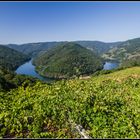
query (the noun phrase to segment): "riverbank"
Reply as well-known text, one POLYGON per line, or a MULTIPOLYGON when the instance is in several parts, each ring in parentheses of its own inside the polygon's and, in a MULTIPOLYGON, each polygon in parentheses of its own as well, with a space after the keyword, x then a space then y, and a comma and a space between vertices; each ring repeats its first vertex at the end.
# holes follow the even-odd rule
POLYGON ((23 74, 35 77, 43 81, 53 81, 53 79, 48 79, 50 78, 43 77, 40 75, 35 71, 35 67, 32 63, 32 58, 31 60, 25 63, 19 67, 17 68, 15 72, 18 74, 23 74))
MULTIPOLYGON (((32 59, 30 59, 30 60, 17 68, 15 72, 18 74, 23 74, 35 77, 43 81, 51 82, 53 81, 57 81, 61 79, 56 79, 52 78, 44 77, 36 72, 35 67, 32 63, 32 59)), ((113 69, 118 68, 119 64, 120 63, 118 63, 114 61, 115 62, 109 61, 107 61, 104 63, 103 70, 109 70, 113 69)), ((81 77, 82 79, 86 79, 90 77, 91 76, 87 76, 85 77, 81 77)))

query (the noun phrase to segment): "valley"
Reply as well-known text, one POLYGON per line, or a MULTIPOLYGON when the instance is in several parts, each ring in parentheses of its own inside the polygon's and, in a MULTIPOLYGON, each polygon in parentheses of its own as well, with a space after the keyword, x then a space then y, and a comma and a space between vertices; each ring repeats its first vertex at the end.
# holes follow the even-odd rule
POLYGON ((140 104, 139 90, 140 92, 140 71, 138 55, 134 54, 134 52, 138 51, 139 46, 137 45, 134 50, 128 51, 134 56, 128 58, 132 60, 126 63, 127 59, 126 54, 127 48, 132 49, 131 46, 120 46, 120 42, 113 47, 111 43, 105 50, 100 48, 97 52, 98 46, 91 50, 90 46, 83 46, 73 42, 64 42, 56 46, 52 46, 47 49, 41 49, 38 51, 38 47, 33 49, 26 47, 26 51, 22 54, 22 47, 27 45, 25 45, 12 49, 5 46, 0 47, 2 50, 0 54, 0 98, 0 137, 3 138, 84 138, 131 138, 139 138, 140 134, 140 117, 139 112, 140 104))
MULTIPOLYGON (((35 71, 35 67, 32 63, 32 60, 29 61, 18 67, 16 71, 14 71, 18 74, 22 74, 31 76, 41 79, 39 80, 50 82, 55 80, 53 79, 51 79, 43 77, 40 75, 35 71)), ((119 64, 116 62, 114 62, 106 61, 104 65, 103 66, 103 70, 111 70, 117 68, 118 68, 119 64)))
POLYGON ((22 74, 32 76, 37 78, 43 81, 52 81, 52 79, 46 78, 41 76, 35 71, 35 67, 32 63, 32 60, 29 60, 29 61, 18 67, 15 72, 18 74, 22 74))
POLYGON ((55 2, 31 1, 24 2, 12 1, 7 2, 3 1, 0 4, 0 139, 140 139, 140 29, 140 2, 134 1, 129 2, 119 1, 110 2, 108 1, 80 1, 82 2, 74 1, 53 1, 55 2))

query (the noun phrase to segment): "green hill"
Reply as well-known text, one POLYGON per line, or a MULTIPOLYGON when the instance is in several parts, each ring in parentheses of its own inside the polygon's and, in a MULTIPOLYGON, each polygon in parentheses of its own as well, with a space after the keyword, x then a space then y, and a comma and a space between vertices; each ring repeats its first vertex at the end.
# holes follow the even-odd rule
POLYGON ((74 43, 67 43, 67 44, 56 46, 58 47, 53 48, 48 51, 41 54, 36 57, 33 62, 36 66, 36 69, 38 73, 46 77, 55 78, 67 78, 75 76, 79 76, 81 75, 94 73, 96 71, 100 69, 102 69, 103 63, 101 59, 91 51, 85 48, 78 44, 74 43))
POLYGON ((123 42, 116 47, 113 47, 115 48, 109 50, 109 52, 108 52, 102 56, 105 57, 103 58, 114 60, 119 60, 122 64, 123 67, 137 66, 140 65, 140 38, 136 38, 134 39, 128 40, 124 42, 123 42))
POLYGON ((22 64, 26 61, 30 59, 29 58, 27 55, 22 54, 22 53, 15 50, 2 45, 0 45, 0 67, 2 67, 6 69, 13 70, 15 70, 18 66, 22 64))
POLYGON ((140 67, 134 67, 122 70, 121 70, 108 74, 96 76, 92 77, 88 79, 81 79, 63 80, 49 85, 44 83, 38 82, 32 86, 25 86, 26 82, 21 86, 8 92, 0 92, 0 137, 3 138, 83 138, 82 132, 89 137, 94 138, 140 138, 140 71, 140 67), (85 130, 80 133, 77 128, 79 125, 85 130))

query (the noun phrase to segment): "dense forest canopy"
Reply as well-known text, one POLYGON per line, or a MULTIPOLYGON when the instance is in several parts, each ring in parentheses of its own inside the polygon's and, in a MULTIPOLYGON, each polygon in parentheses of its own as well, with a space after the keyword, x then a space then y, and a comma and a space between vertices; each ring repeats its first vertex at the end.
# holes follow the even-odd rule
POLYGON ((33 62, 36 66, 36 70, 41 74, 44 76, 48 77, 57 78, 66 78, 74 76, 77 76, 85 74, 90 74, 100 69, 102 69, 103 63, 101 59, 101 58, 91 51, 85 48, 78 44, 74 43, 67 43, 67 44, 56 46, 58 47, 53 48, 46 52, 39 55, 35 58, 33 62))
POLYGON ((2 45, 0 45, 0 66, 6 68, 4 69, 14 70, 19 66, 25 62, 26 61, 30 59, 29 56, 26 55, 13 49, 7 47, 2 45))

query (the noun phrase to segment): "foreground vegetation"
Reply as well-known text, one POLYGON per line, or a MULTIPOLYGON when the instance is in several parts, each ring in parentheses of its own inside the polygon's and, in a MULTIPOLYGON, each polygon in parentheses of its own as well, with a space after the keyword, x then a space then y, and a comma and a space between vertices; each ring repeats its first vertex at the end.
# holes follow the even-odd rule
POLYGON ((26 85, 32 85, 36 83, 37 81, 41 81, 40 80, 31 76, 23 75, 17 75, 15 72, 7 70, 1 67, 0 68, 0 91, 8 91, 12 89, 16 88, 20 86, 26 81, 26 85))
POLYGON ((66 81, 64 80, 51 84, 42 83, 38 81, 34 84, 26 84, 30 82, 26 79, 22 85, 9 91, 0 91, 0 137, 3 138, 71 138, 79 138, 81 137, 80 133, 76 129, 75 125, 80 125, 86 130, 86 134, 93 138, 139 138, 140 136, 140 70, 139 66, 118 71, 108 74, 103 74, 86 79, 82 80, 76 79, 66 81))

